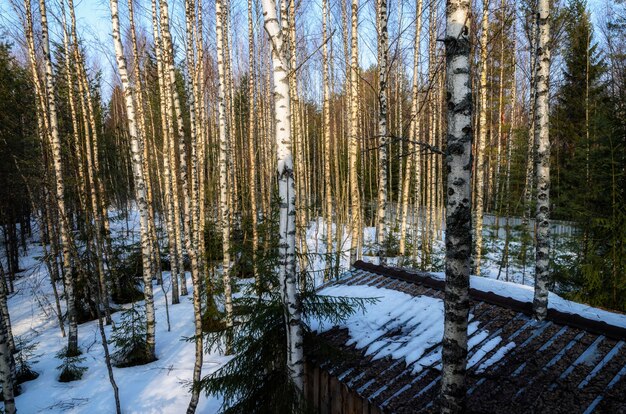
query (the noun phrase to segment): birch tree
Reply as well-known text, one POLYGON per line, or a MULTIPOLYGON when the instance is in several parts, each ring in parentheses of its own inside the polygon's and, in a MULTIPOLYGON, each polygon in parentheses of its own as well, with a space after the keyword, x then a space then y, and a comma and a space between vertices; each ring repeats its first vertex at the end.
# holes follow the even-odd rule
POLYGON ((379 107, 378 120, 379 151, 378 168, 378 205, 376 234, 377 242, 377 253, 380 265, 384 265, 386 261, 386 252, 384 247, 385 239, 385 233, 387 225, 386 219, 388 175, 387 166, 388 136, 387 129, 387 116, 388 106, 387 99, 388 57, 387 0, 377 0, 378 48, 378 63, 379 75, 378 103, 379 107))
POLYGON ((550 0, 539 0, 537 14, 537 22, 539 34, 536 55, 536 59, 538 67, 536 76, 535 151, 536 155, 535 168, 537 191, 536 222, 536 250, 535 285, 533 307, 537 319, 542 320, 547 316, 548 298, 549 264, 549 251, 550 247, 549 232, 550 228, 549 217, 550 159, 549 118, 549 88, 551 48, 550 41, 550 0))
POLYGON ((359 107, 358 94, 359 74, 358 51, 358 20, 359 0, 352 0, 351 11, 352 11, 351 22, 352 29, 351 38, 350 90, 349 154, 349 163, 350 207, 351 240, 350 253, 350 262, 360 259, 362 254, 361 249, 362 228, 360 192, 358 174, 357 168, 359 147, 359 107))
POLYGON ((445 318, 442 356, 443 366, 442 370, 441 409, 443 413, 464 413, 466 388, 465 383, 465 374, 467 358, 467 332, 469 308, 469 281, 472 233, 471 222, 471 191, 472 101, 470 71, 470 0, 448 0, 446 6, 446 31, 445 35, 448 113, 446 158, 447 178, 447 189, 446 232, 445 236, 446 254, 445 318))
MULTIPOLYGON (((400 256, 404 258, 406 246, 406 239, 408 216, 408 209, 410 193, 410 187, 413 175, 412 173, 413 165, 415 165, 416 171, 415 175, 417 183, 415 186, 416 193, 416 199, 419 200, 419 193, 420 187, 419 183, 420 171, 420 153, 415 142, 409 142, 409 154, 407 159, 402 192, 400 233, 399 250, 400 256)), ((420 48, 422 16, 422 0, 416 1, 416 14, 413 71, 411 118, 409 140, 418 141, 420 133, 419 100, 420 52, 420 48)), ((419 211, 419 205, 416 205, 413 213, 417 218, 419 211)))
POLYGON ((224 5, 223 0, 216 0, 216 32, 217 54, 218 78, 218 94, 217 98, 219 134, 219 216, 222 233, 223 257, 223 275, 225 302, 226 318, 226 322, 229 327, 232 323, 232 299, 230 269, 231 262, 230 257, 230 218, 228 180, 229 164, 228 159, 230 155, 229 146, 228 126, 226 106, 226 68, 224 62, 225 57, 223 49, 224 45, 223 17, 224 9, 224 5))
MULTIPOLYGON (((186 165, 181 165, 185 170, 182 175, 185 204, 184 203, 185 225, 189 230, 185 238, 187 251, 191 262, 191 271, 193 291, 195 360, 193 374, 193 381, 196 386, 200 382, 203 357, 202 307, 201 300, 201 279, 198 252, 198 236, 196 231, 191 231, 193 223, 197 223, 199 216, 199 207, 197 189, 197 154, 195 149, 197 144, 196 115, 195 108, 196 104, 195 97, 197 87, 194 74, 195 60, 193 49, 193 43, 195 20, 195 2, 191 0, 186 0, 185 16, 187 36, 187 51, 188 85, 190 90, 189 98, 191 137, 191 187, 187 183, 187 176, 186 165)), ((191 414, 195 412, 199 400, 200 388, 193 386, 190 402, 186 413, 191 414)), ((181 148, 184 152, 184 139, 181 144, 181 148)))
POLYGON ((169 100, 166 95, 166 90, 162 57, 162 43, 159 34, 158 26, 157 7, 156 0, 151 0, 152 27, 153 32, 159 95, 159 107, 161 114, 161 126, 163 141, 163 193, 165 205, 166 219, 166 227, 168 238, 168 248, 170 259, 171 270, 170 272, 172 304, 178 304, 180 300, 179 295, 178 278, 180 277, 179 264, 179 240, 177 231, 175 227, 176 220, 175 215, 177 210, 173 207, 175 202, 173 195, 169 150, 170 146, 170 139, 173 129, 171 125, 171 119, 168 118, 168 104, 169 100))
POLYGON ((2 394, 4 405, 4 413, 8 414, 12 414, 16 413, 16 409, 14 397, 14 385, 11 367, 11 361, 12 355, 7 336, 7 329, 5 323, 3 314, 0 312, 0 379, 2 386, 2 394))
POLYGON ((248 77, 248 103, 249 107, 248 124, 248 143, 250 170, 250 177, 249 181, 250 189, 251 220, 252 234, 253 273, 256 275, 258 244, 259 240, 258 227, 257 192, 257 171, 255 133, 256 118, 255 113, 254 51, 253 9, 253 0, 248 0, 248 77))
POLYGON ((117 66, 121 81, 124 94, 131 148, 132 160, 132 168, 136 197, 140 218, 140 230, 142 258, 146 321, 146 360, 155 360, 155 318, 151 268, 151 258, 149 228, 149 215, 146 194, 146 188, 144 180, 141 147, 141 138, 138 133, 135 115, 134 100, 133 96, 134 92, 133 88, 129 81, 128 74, 120 32, 120 27, 117 0, 110 0, 112 30, 117 66))
POLYGON ((489 0, 483 0, 480 46, 480 66, 479 103, 480 107, 479 114, 478 137, 476 146, 477 150, 476 165, 476 179, 474 220, 475 226, 474 230, 475 246, 473 260, 473 270, 475 274, 480 275, 480 269, 482 253, 482 235, 484 203, 484 193, 485 155, 487 140, 487 56, 489 25, 489 0))
MULTIPOLYGON (((176 85, 176 79, 174 63, 174 51, 171 36, 169 20, 169 12, 167 1, 160 0, 160 15, 162 42, 164 59, 163 65, 167 95, 170 101, 171 106, 168 113, 171 127, 175 117, 177 129, 176 134, 170 134, 170 160, 174 202, 176 229, 180 229, 182 241, 178 250, 179 256, 180 283, 181 295, 188 295, 182 250, 182 246, 191 235, 189 210, 186 206, 185 199, 189 192, 186 156, 184 125, 182 114, 181 100, 176 85), (184 220, 180 223, 180 206, 177 181, 180 180, 183 199, 183 210, 184 220), (175 146, 177 142, 179 147, 179 174, 176 174, 176 155, 175 146)), ((177 243, 181 240, 177 235, 177 243)))
POLYGON ((303 336, 301 321, 300 299, 297 290, 296 272, 295 237, 296 228, 295 211, 296 198, 293 165, 292 142, 290 123, 290 102, 288 72, 288 49, 287 45, 288 35, 282 31, 277 17, 275 0, 262 0, 264 19, 264 26, 271 43, 272 69, 274 81, 275 125, 275 134, 277 157, 277 176, 280 205, 279 246, 279 280, 284 309, 287 337, 287 367, 291 378, 295 386, 302 391, 304 384, 304 369, 303 336))
MULTIPOLYGON (((56 106, 54 97, 55 91, 53 79, 53 72, 50 53, 46 7, 44 0, 40 0, 41 26, 41 39, 45 70, 45 106, 43 110, 49 143, 51 148, 55 183, 55 191, 54 195, 59 219, 58 225, 61 238, 61 244, 63 260, 63 272, 67 311, 67 318, 69 323, 67 355, 75 355, 79 353, 78 346, 78 331, 74 287, 74 281, 71 263, 70 251, 73 247, 73 240, 67 217, 67 211, 65 199, 65 183, 63 177, 63 169, 61 155, 61 145, 59 136, 56 106)), ((38 77, 36 73, 37 69, 33 30, 33 22, 30 1, 24 0, 27 20, 26 34, 34 80, 37 82, 38 77)))
MULTIPOLYGON (((332 235, 333 209, 331 181, 331 122, 330 93, 328 58, 329 53, 328 43, 329 41, 327 27, 329 0, 322 0, 322 54, 323 100, 322 117, 324 148, 324 193, 325 207, 324 211, 326 219, 326 243, 327 263, 325 275, 326 280, 330 274, 329 269, 332 268, 332 259, 333 239, 332 235)), ((337 187, 336 191, 340 191, 337 187)))

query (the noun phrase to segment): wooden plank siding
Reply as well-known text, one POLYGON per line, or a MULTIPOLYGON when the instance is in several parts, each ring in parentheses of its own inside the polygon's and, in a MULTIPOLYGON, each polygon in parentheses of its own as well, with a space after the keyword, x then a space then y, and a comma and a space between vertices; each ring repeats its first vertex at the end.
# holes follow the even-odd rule
POLYGON ((312 408, 317 412, 321 414, 382 414, 383 412, 375 405, 358 395, 355 390, 350 389, 347 385, 341 382, 336 376, 329 374, 326 370, 311 362, 307 362, 305 366, 305 373, 306 377, 304 394, 312 408))

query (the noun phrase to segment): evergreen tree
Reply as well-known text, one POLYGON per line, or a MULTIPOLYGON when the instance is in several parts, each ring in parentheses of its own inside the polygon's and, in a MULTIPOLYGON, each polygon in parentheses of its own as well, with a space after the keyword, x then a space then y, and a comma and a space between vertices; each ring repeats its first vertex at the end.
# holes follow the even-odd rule
POLYGON ((557 94, 557 100, 552 116, 553 140, 552 149, 555 174, 553 184, 554 217, 563 219, 590 220, 590 203, 592 196, 592 191, 579 191, 591 181, 590 171, 591 165, 590 153, 592 142, 598 133, 603 94, 606 86, 600 79, 605 69, 601 62, 597 44, 593 41, 593 29, 585 0, 570 0, 567 11, 568 16, 566 20, 563 53, 564 60, 563 83, 557 94))
POLYGON ((576 241, 578 254, 564 266, 556 268, 555 277, 559 289, 574 299, 599 306, 622 310, 626 310, 626 211, 624 207, 625 162, 624 122, 619 115, 622 103, 617 94, 612 94, 605 76, 607 71, 593 38, 593 30, 585 0, 572 0, 568 7, 569 18, 565 28, 566 32, 564 82, 558 93, 558 102, 552 115, 555 141, 553 163, 557 172, 554 184, 555 212, 559 217, 576 221, 580 231, 576 241))

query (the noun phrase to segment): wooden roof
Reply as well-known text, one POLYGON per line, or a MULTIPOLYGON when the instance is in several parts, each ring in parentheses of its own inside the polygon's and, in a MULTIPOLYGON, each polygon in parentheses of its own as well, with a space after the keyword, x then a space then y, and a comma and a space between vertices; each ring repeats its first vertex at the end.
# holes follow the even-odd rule
MULTIPOLYGON (((470 293, 472 322, 478 323, 478 329, 469 337, 470 347, 468 358, 476 361, 468 370, 468 412, 481 413, 602 413, 626 413, 626 337, 624 329, 574 315, 551 311, 546 321, 537 322, 530 314, 529 304, 493 294, 472 289, 470 293), (483 345, 498 337, 502 338, 495 347, 483 345), (496 361, 490 365, 484 361, 496 361)), ((415 362, 407 366, 405 360, 388 357, 375 359, 365 354, 365 350, 345 345, 349 338, 347 329, 334 328, 318 336, 345 353, 347 357, 331 361, 312 350, 308 358, 335 377, 352 391, 379 408, 382 412, 399 413, 438 412, 437 397, 441 381, 440 360, 432 357, 441 351, 441 343, 432 346, 415 362), (426 361, 433 361, 417 372, 413 368, 418 364, 424 365, 426 361)), ((443 282, 426 274, 415 273, 357 262, 354 269, 345 277, 335 283, 347 285, 366 285, 395 290, 414 296, 423 295, 443 300, 443 282)), ((396 329, 382 334, 388 339, 402 341, 400 332, 396 329)))

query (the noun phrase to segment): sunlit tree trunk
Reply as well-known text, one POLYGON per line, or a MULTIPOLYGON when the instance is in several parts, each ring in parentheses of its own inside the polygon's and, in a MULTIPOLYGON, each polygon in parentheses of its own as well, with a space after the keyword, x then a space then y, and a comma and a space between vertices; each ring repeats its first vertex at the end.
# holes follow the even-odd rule
POLYGON ((496 232, 498 227, 501 204, 500 200, 502 196, 500 189, 501 161, 502 141, 504 114, 503 91, 504 93, 504 64, 505 52, 504 48, 505 34, 505 17, 506 3, 502 0, 500 5, 501 13, 500 42, 499 82, 498 93, 498 126, 496 147, 495 174, 494 199, 495 203, 494 207, 494 211, 496 214, 496 232))
POLYGON ((150 259, 151 259, 149 232, 149 216, 143 170, 140 137, 137 130, 133 94, 133 88, 129 81, 127 68, 121 39, 117 0, 110 0, 112 29, 117 65, 123 88, 127 115, 132 157, 133 177, 140 219, 140 228, 142 255, 143 275, 146 318, 146 359, 155 359, 155 319, 151 267, 150 259))
POLYGON ((550 225, 549 221, 550 155, 549 124, 549 90, 551 49, 550 40, 550 5, 549 0, 539 0, 537 16, 537 23, 539 27, 539 34, 537 52, 537 62, 538 68, 536 82, 536 93, 537 105, 535 117, 536 130, 535 135, 535 144, 536 160, 535 169, 537 188, 536 227, 536 241, 535 289, 533 307, 537 319, 542 320, 547 316, 548 300, 549 260, 550 241, 549 236, 550 225))
POLYGON ((388 109, 387 95, 388 63, 388 57, 387 0, 378 0, 377 12, 378 36, 378 67, 379 71, 378 86, 378 104, 379 108, 378 119, 379 152, 378 165, 378 204, 376 234, 377 252, 380 264, 384 265, 386 262, 386 252, 384 247, 385 241, 385 233, 387 226, 386 214, 387 212, 387 199, 388 173, 387 169, 388 137, 387 113, 388 109))
POLYGON ((471 222, 471 195, 472 101, 470 71, 470 0, 448 0, 446 7, 446 31, 445 35, 448 121, 447 130, 446 167, 448 172, 446 185, 447 201, 445 242, 446 246, 446 257, 445 315, 442 360, 441 413, 464 413, 466 389, 465 378, 467 358, 467 335, 469 308, 469 279, 472 235, 471 222))
MULTIPOLYGON (((52 68, 45 1, 40 0, 41 24, 41 39, 45 69, 45 86, 46 92, 45 99, 46 109, 42 112, 46 113, 48 138, 52 154, 55 179, 55 195, 61 240, 61 246, 63 254, 63 268, 67 313, 67 318, 69 322, 68 341, 68 354, 78 354, 78 333, 75 300, 73 271, 71 264, 70 251, 73 246, 73 240, 69 225, 65 200, 65 184, 62 172, 61 145, 59 136, 52 68)), ((24 0, 27 18, 27 36, 30 50, 32 71, 36 72, 37 68, 36 64, 33 33, 33 22, 30 1, 24 0)))
POLYGON ((479 111, 479 128, 476 147, 477 147, 476 162, 476 187, 474 217, 474 232, 475 244, 473 260, 473 271, 480 276, 481 259, 482 253, 482 240, 484 200, 485 153, 487 141, 487 51, 489 28, 489 0, 483 0, 483 5, 480 44, 480 58, 479 111))
POLYGON ((288 343, 287 356, 287 366, 290 377, 297 389, 303 390, 304 370, 303 336, 301 322, 300 298, 297 289, 296 272, 295 241, 295 207, 296 199, 293 169, 292 140, 290 125, 290 100, 288 75, 287 34, 282 31, 276 16, 276 4, 274 0, 262 0, 265 28, 271 43, 273 76, 274 80, 275 118, 276 127, 275 132, 277 155, 277 174, 280 205, 280 218, 279 233, 280 237, 279 258, 279 277, 280 289, 285 311, 285 319, 288 343))
MULTIPOLYGON (((420 47, 422 20, 422 0, 416 1, 416 17, 415 30, 413 72, 411 119, 409 136, 408 151, 402 191, 400 235, 399 246, 399 251, 401 258, 404 258, 406 251, 406 243, 407 227, 409 211, 408 209, 411 190, 409 189, 414 176, 417 183, 415 189, 417 193, 416 198, 419 201, 420 159, 419 147, 413 142, 419 140, 420 130, 420 116, 419 112, 420 84, 420 47), (415 176, 412 171, 414 164, 416 168, 415 176)), ((419 213, 419 206, 417 203, 414 207, 413 216, 416 217, 419 213)))
POLYGON ((180 291, 183 296, 188 294, 182 253, 184 244, 191 235, 189 224, 190 220, 189 215, 184 212, 184 223, 180 221, 180 202, 178 190, 178 181, 180 180, 183 200, 188 192, 187 169, 184 127, 180 97, 176 85, 176 79, 174 63, 173 48, 170 31, 168 6, 166 0, 160 0, 160 16, 163 51, 163 65, 167 95, 170 100, 169 120, 171 128, 175 116, 177 129, 176 135, 170 134, 170 162, 174 202, 175 218, 176 224, 175 229, 181 233, 176 239, 179 246, 180 291), (176 167, 176 153, 175 146, 177 142, 179 147, 178 156, 179 165, 176 167))
POLYGON ((327 28, 329 0, 322 0, 322 59, 323 87, 323 100, 322 117, 324 148, 324 194, 325 206, 324 211, 326 222, 326 263, 325 280, 329 279, 332 262, 333 237, 332 233, 333 215, 333 203, 331 177, 332 172, 331 167, 331 115, 330 100, 331 96, 329 80, 328 55, 328 44, 329 40, 327 28))
MULTIPOLYGON (((189 92, 189 103, 191 134, 191 186, 186 185, 187 172, 181 175, 183 179, 184 197, 185 201, 184 210, 186 221, 186 226, 189 230, 198 219, 199 210, 196 175, 198 162, 196 150, 197 142, 196 115, 196 106, 195 97, 197 87, 195 81, 195 59, 193 49, 194 45, 195 5, 194 0, 187 0, 185 10, 187 38, 187 73, 189 92)), ((186 249, 190 257, 193 292, 195 360, 193 374, 194 385, 190 402, 186 413, 191 414, 195 412, 200 397, 200 388, 197 386, 201 378, 201 371, 203 359, 203 334, 202 330, 201 279, 198 255, 198 236, 195 231, 190 231, 186 238, 186 249)), ((184 140, 180 148, 184 151, 184 140)))
POLYGON ((139 134, 143 137, 142 153, 143 167, 149 213, 150 237, 150 246, 153 268, 152 273, 157 273, 157 280, 161 282, 160 265, 160 249, 156 229, 155 214, 153 202, 153 190, 152 181, 150 173, 149 152, 149 144, 150 138, 147 133, 144 109, 143 88, 142 88, 140 68, 140 57, 138 49, 136 32, 134 20, 134 13, 133 0, 127 0, 129 18, 130 38, 133 60, 132 68, 135 84, 135 99, 137 111, 137 126, 139 134))
MULTIPOLYGON (((435 183, 434 168, 435 154, 429 153, 424 157, 424 187, 423 191, 424 207, 424 213, 422 239, 422 254, 421 267, 426 270, 431 270, 432 260, 433 222, 435 183)), ((438 13, 437 6, 430 7, 429 26, 429 66, 428 70, 429 88, 429 93, 428 106, 429 110, 428 133, 426 140, 429 145, 435 146, 437 131, 437 109, 439 92, 437 78, 437 58, 436 44, 438 32, 437 21, 438 13)))
POLYGON ((359 131, 359 103, 358 99, 359 87, 358 36, 358 20, 359 0, 352 0, 352 10, 351 23, 352 27, 351 40, 350 90, 350 115, 349 138, 349 172, 350 194, 350 220, 351 232, 350 263, 362 257, 362 235, 363 231, 362 226, 360 189, 358 175, 359 131))
POLYGON ((161 126, 163 141, 162 145, 163 163, 163 190, 166 218, 166 228, 168 237, 170 264, 170 272, 172 305, 180 302, 178 280, 180 275, 179 260, 180 255, 179 252, 178 234, 175 226, 176 222, 175 218, 176 210, 174 207, 174 202, 170 162, 170 138, 172 134, 171 120, 168 116, 168 105, 169 99, 166 90, 162 57, 162 46, 158 28, 157 7, 156 0, 152 0, 151 4, 153 33, 155 45, 154 46, 156 59, 159 97, 159 106, 161 114, 161 126))
POLYGON ((248 0, 248 103, 249 107, 248 126, 248 150, 250 174, 249 173, 250 196, 252 235, 253 272, 256 278, 258 243, 259 245, 258 222, 257 197, 257 169, 256 144, 255 140, 256 136, 255 130, 256 122, 256 104, 255 91, 254 50, 253 7, 253 0, 248 0))
POLYGON ((230 225, 229 184, 228 180, 229 176, 229 159, 230 155, 228 127, 226 104, 226 68, 224 62, 225 57, 223 49, 224 45, 223 34, 223 22, 224 4, 222 0, 216 0, 216 32, 217 54, 218 78, 218 98, 217 102, 219 118, 219 183, 220 225, 222 232, 223 258, 223 276, 225 300, 226 318, 227 325, 232 325, 232 298, 230 268, 231 264, 230 253, 230 225))

